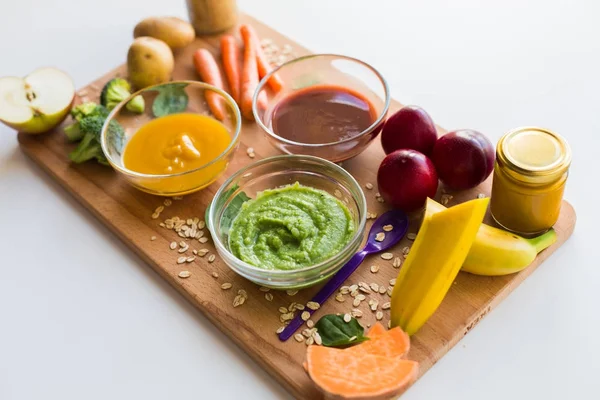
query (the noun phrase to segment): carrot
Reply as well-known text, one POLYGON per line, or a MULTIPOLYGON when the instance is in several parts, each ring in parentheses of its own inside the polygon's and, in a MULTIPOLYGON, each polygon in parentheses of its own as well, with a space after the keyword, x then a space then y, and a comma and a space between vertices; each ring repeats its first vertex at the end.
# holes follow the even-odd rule
POLYGON ((239 54, 239 50, 235 38, 231 35, 224 35, 221 39, 221 51, 222 59, 231 94, 234 100, 239 104, 240 100, 240 77, 239 54))
MULTIPOLYGON (((247 25, 242 25, 240 29, 246 29, 249 35, 256 44, 256 52, 258 71, 260 79, 264 78, 272 69, 270 64, 267 59, 260 45, 260 41, 258 36, 255 30, 251 26, 247 25)), ((281 90, 284 84, 278 74, 273 74, 267 83, 273 91, 277 92, 281 90)))
MULTIPOLYGON (((241 84, 240 103, 241 112, 244 117, 250 120, 254 120, 252 109, 252 100, 257 87, 259 79, 256 52, 257 43, 252 38, 248 25, 242 25, 240 31, 244 44, 243 64, 241 84)), ((266 101, 265 92, 261 92, 258 100, 260 108, 266 108, 266 101)))
MULTIPOLYGON (((209 51, 205 49, 198 49, 193 55, 193 59, 196 70, 203 81, 220 89, 223 89, 223 83, 220 71, 215 59, 209 51)), ((217 93, 206 89, 205 94, 206 100, 211 111, 214 116, 221 121, 225 119, 226 112, 222 97, 217 93)))

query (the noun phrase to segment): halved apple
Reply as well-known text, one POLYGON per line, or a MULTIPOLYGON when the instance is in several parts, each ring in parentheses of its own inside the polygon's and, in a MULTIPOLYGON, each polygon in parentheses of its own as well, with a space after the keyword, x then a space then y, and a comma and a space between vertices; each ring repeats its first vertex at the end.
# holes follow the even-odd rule
POLYGON ((39 68, 24 78, 16 77, 8 77, 0 78, 0 121, 18 131, 33 134, 39 134, 50 130, 62 122, 68 114, 74 98, 75 90, 72 80, 66 73, 54 68, 39 68))

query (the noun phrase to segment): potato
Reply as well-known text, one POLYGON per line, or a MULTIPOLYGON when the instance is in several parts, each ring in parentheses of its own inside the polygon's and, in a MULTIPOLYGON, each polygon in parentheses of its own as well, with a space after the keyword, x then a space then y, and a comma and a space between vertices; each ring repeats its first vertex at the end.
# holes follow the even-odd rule
POLYGON ((164 41, 171 49, 175 49, 184 47, 191 43, 195 37, 195 33, 191 24, 179 18, 173 17, 150 17, 141 21, 135 26, 133 35, 135 39, 142 36, 149 36, 164 41))
POLYGON ((130 81, 136 89, 140 89, 161 83, 168 82, 171 78, 174 67, 174 58, 171 50, 165 42, 151 37, 139 37, 134 40, 129 49, 127 57, 128 76, 130 81))

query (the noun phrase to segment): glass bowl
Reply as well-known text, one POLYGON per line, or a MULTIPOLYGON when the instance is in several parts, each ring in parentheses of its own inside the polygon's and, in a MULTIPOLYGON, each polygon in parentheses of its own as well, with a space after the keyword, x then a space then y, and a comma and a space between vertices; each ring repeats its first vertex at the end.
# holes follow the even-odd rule
MULTIPOLYGON (((337 271, 356 253, 363 239, 366 221, 366 200, 360 185, 349 173, 337 165, 326 160, 312 156, 290 155, 282 155, 264 159, 236 172, 220 188, 215 195, 207 211, 206 221, 218 253, 224 262, 235 272, 251 281, 261 285, 277 289, 287 289, 308 287, 328 278, 337 271), (336 255, 315 265, 295 270, 268 270, 259 268, 242 261, 232 254, 229 249, 228 231, 235 215, 223 219, 228 208, 240 193, 244 193, 251 198, 255 198, 258 192, 296 183, 329 192, 345 202, 353 218, 355 230, 354 234, 346 246, 336 255)), ((239 206, 239 197, 236 201, 239 206)))
POLYGON ((239 108, 233 99, 225 92, 213 86, 201 82, 191 81, 175 81, 145 88, 133 94, 114 108, 105 122, 101 134, 101 146, 111 166, 117 171, 131 184, 142 191, 157 195, 168 196, 176 196, 191 193, 206 187, 215 181, 226 169, 239 143, 241 126, 241 117, 239 108), (195 169, 185 172, 158 174, 150 174, 140 173, 129 169, 124 165, 122 154, 128 142, 141 126, 156 118, 152 110, 158 95, 166 90, 171 90, 180 85, 188 96, 188 103, 181 106, 179 112, 201 114, 210 116, 216 119, 211 112, 205 100, 205 93, 212 92, 221 98, 226 110, 225 117, 221 122, 229 134, 231 141, 224 151, 214 159, 195 169), (141 114, 134 114, 127 110, 125 106, 136 95, 141 95, 145 103, 145 111, 141 114), (111 121, 116 121, 123 127, 125 134, 123 140, 116 135, 109 134, 109 128, 111 121))
POLYGON ((253 113, 258 124, 265 133, 269 142, 282 152, 289 154, 301 154, 317 156, 335 162, 340 162, 355 156, 362 152, 373 139, 377 137, 386 119, 390 103, 390 95, 388 85, 382 75, 370 65, 357 59, 345 56, 332 54, 318 54, 301 57, 284 63, 262 79, 258 86, 253 99, 253 113), (344 87, 360 94, 370 101, 376 112, 377 118, 368 128, 356 135, 340 141, 327 143, 305 143, 289 140, 275 133, 272 128, 272 116, 277 104, 291 94, 298 90, 321 85, 344 87), (279 75, 283 83, 283 88, 276 94, 272 93, 268 88, 267 82, 274 72, 279 75), (258 97, 266 95, 268 99, 266 108, 258 107, 258 97))

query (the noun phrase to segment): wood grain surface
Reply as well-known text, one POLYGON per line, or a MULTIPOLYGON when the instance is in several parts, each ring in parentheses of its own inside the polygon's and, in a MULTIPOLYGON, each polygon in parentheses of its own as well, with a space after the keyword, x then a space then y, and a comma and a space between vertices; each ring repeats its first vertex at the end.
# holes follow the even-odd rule
MULTIPOLYGON (((244 122, 240 147, 224 176, 203 191, 190 195, 166 208, 157 220, 151 218, 154 209, 163 203, 162 198, 143 193, 130 186, 111 169, 92 162, 81 165, 70 165, 67 155, 74 146, 67 143, 60 130, 39 136, 19 134, 21 148, 156 271, 192 303, 222 331, 243 349, 297 398, 318 399, 322 397, 308 378, 302 367, 306 346, 293 340, 281 343, 274 332, 280 325, 278 308, 294 302, 306 303, 319 288, 306 289, 293 296, 280 292, 270 291, 275 296, 272 302, 267 301, 256 285, 238 276, 217 258, 214 263, 208 263, 206 256, 183 266, 175 264, 179 253, 169 249, 169 242, 181 240, 175 232, 160 227, 159 222, 174 215, 182 218, 203 217, 206 207, 220 185, 230 173, 253 162, 246 154, 246 147, 254 147, 257 159, 277 154, 254 123, 244 122), (248 291, 248 301, 243 305, 234 309, 232 302, 239 288, 248 291), (177 274, 185 268, 193 273, 188 279, 178 278, 177 274), (219 285, 230 281, 234 287, 223 291, 219 285), (218 272, 218 279, 212 276, 213 272, 218 272)), ((564 202, 557 228, 558 242, 541 253, 530 267, 517 274, 501 277, 482 277, 461 272, 441 306, 429 321, 413 338, 409 358, 420 361, 422 375, 562 244, 572 234, 577 216, 570 204, 564 202)), ((376 201, 376 171, 384 154, 377 139, 366 151, 342 165, 364 186, 368 182, 375 184, 375 190, 365 190, 370 212, 383 213, 388 207, 376 201)), ((396 277, 398 271, 390 262, 374 256, 365 261, 348 283, 373 282, 387 286, 390 279, 396 277), (375 274, 369 272, 369 265, 378 264, 381 270, 375 274)), ((175 79, 198 79, 191 62, 191 53, 200 46, 218 54, 218 36, 196 38, 195 43, 176 53, 175 79)), ((262 38, 269 38, 279 45, 290 44, 297 55, 310 54, 307 50, 249 16, 242 16, 242 21, 253 25, 262 38)), ((116 75, 125 76, 126 67, 120 66, 78 92, 95 101, 104 83, 116 75)), ((315 314, 314 319, 329 313, 347 312, 352 308, 351 301, 340 303, 331 299, 315 314)), ((480 193, 489 194, 491 183, 489 179, 477 189, 454 194, 449 206, 475 197, 480 193)), ((364 316, 360 319, 363 325, 375 323, 375 316, 364 301, 361 306, 364 316)), ((189 249, 208 248, 212 255, 215 251, 211 241, 205 244, 192 241, 189 249)), ((405 238, 392 252, 401 257, 401 249, 411 243, 405 238)), ((374 295, 381 303, 390 299, 386 295, 374 295)), ((397 102, 392 101, 391 113, 402 106, 397 102)), ((390 312, 385 310, 383 323, 387 324, 390 312)), ((410 232, 416 232, 416 223, 412 223, 410 232)))

